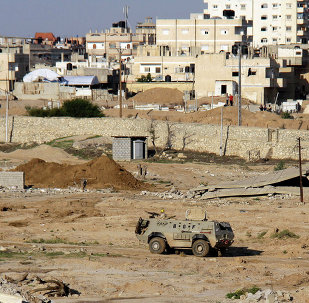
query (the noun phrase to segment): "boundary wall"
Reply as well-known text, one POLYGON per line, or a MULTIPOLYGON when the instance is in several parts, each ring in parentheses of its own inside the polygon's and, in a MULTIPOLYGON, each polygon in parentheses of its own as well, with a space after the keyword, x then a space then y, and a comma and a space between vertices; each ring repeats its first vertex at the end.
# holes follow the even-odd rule
MULTIPOLYGON (((152 148, 152 138, 155 138, 155 143, 157 147, 163 147, 168 145, 177 150, 190 150, 220 154, 220 139, 221 129, 219 125, 198 124, 181 123, 161 121, 152 121, 144 119, 94 118, 85 118, 81 119, 69 118, 44 118, 21 116, 14 117, 10 116, 8 125, 9 130, 8 135, 10 142, 26 143, 31 142, 43 143, 48 142, 57 138, 66 137, 77 135, 87 135, 91 136, 98 135, 111 137, 114 136, 144 136, 148 137, 148 146, 152 148)), ((275 129, 242 127, 234 126, 223 126, 223 154, 230 156, 238 156, 250 160, 261 158, 290 159, 298 159, 297 138, 300 136, 302 144, 302 156, 304 160, 309 160, 309 131, 303 130, 275 129)), ((0 116, 0 142, 5 142, 5 118, 0 116)))

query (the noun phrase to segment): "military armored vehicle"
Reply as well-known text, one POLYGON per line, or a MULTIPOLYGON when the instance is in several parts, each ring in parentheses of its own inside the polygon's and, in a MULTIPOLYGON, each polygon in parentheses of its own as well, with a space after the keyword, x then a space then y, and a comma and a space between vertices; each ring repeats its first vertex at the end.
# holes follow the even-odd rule
POLYGON ((212 249, 213 250, 222 253, 233 243, 234 235, 233 231, 229 223, 225 222, 211 221, 207 220, 205 211, 198 209, 190 209, 186 211, 186 220, 178 220, 171 217, 169 218, 160 216, 159 214, 149 212, 150 216, 148 219, 139 218, 135 232, 138 239, 142 242, 149 244, 149 249, 151 253, 160 254, 164 253, 168 248, 179 250, 191 249, 194 255, 198 257, 206 257, 212 249))

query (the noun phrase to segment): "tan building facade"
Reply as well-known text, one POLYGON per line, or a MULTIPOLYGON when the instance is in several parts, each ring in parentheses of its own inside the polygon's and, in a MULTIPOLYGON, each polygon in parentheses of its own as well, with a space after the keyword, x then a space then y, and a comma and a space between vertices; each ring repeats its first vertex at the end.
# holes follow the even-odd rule
POLYGON ((232 47, 235 43, 244 41, 245 37, 248 37, 247 29, 248 25, 247 21, 240 19, 208 19, 193 18, 189 19, 158 19, 156 24, 157 28, 157 45, 166 47, 172 55, 178 56, 185 55, 195 55, 201 53, 218 53, 222 51, 231 52, 232 47))
POLYGON ((136 33, 133 33, 126 27, 124 22, 115 23, 110 29, 105 31, 106 32, 98 33, 99 32, 91 33, 91 32, 86 35, 86 50, 90 57, 90 61, 95 61, 99 59, 105 58, 110 61, 116 60, 117 62, 119 55, 119 49, 121 49, 122 54, 122 58, 127 61, 131 59, 136 55, 138 46, 141 45, 148 44, 146 43, 153 44, 155 41, 155 26, 152 22, 151 18, 147 18, 145 23, 140 23, 138 24, 136 33))
MULTIPOLYGON (((210 95, 219 96, 229 94, 236 96, 238 93, 239 71, 239 61, 236 57, 227 56, 224 54, 208 54, 210 55, 199 56, 196 60, 196 81, 195 86, 197 97, 212 96, 210 95)), ((242 97, 250 100, 256 103, 273 103, 279 88, 283 88, 287 85, 285 79, 279 77, 279 67, 275 60, 268 58, 255 58, 249 59, 244 57, 242 60, 241 70, 242 84, 242 97)))
POLYGON ((15 81, 21 81, 24 75, 25 75, 29 68, 28 61, 29 56, 21 53, 8 52, 6 53, 0 53, 0 95, 5 94, 5 91, 13 91, 15 81))

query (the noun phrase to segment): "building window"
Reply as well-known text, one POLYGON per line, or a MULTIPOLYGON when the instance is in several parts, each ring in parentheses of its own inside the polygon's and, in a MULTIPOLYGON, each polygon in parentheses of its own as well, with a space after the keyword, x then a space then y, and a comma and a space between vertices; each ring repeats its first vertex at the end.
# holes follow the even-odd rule
POLYGON ((291 38, 286 38, 286 42, 290 43, 291 42, 291 38))
POLYGON ((273 15, 272 18, 273 20, 277 20, 278 18, 278 16, 277 15, 273 15))
POLYGON ((201 49, 202 51, 206 51, 209 50, 209 45, 201 45, 201 49))
POLYGON ((116 44, 114 43, 110 43, 109 46, 111 48, 116 48, 116 44))
POLYGON ((168 30, 170 29, 163 29, 162 32, 163 35, 168 35, 170 31, 168 30))
POLYGON ((276 26, 272 27, 272 29, 273 31, 277 31, 279 29, 277 28, 279 27, 276 26))
POLYGON ((277 42, 277 38, 272 38, 272 40, 275 44, 277 42))
POLYGON ((261 43, 267 43, 268 42, 267 38, 262 38, 261 41, 261 43))
POLYGON ((213 9, 217 9, 218 7, 218 5, 213 5, 213 9))
POLYGON ((291 31, 292 29, 292 27, 291 26, 287 26, 286 29, 286 31, 291 31))
POLYGON ((189 29, 182 29, 181 33, 182 31, 182 34, 188 34, 189 33, 189 29))
POLYGON ((96 44, 93 44, 93 49, 96 49, 96 44))
POLYGON ((209 30, 207 29, 203 29, 202 31, 201 29, 201 34, 206 35, 207 35, 209 34, 209 30))
POLYGON ((291 20, 292 18, 292 16, 290 15, 286 15, 286 20, 291 20))
POLYGON ((286 3, 286 8, 290 9, 291 7, 292 9, 292 3, 286 3))
POLYGON ((261 20, 267 20, 268 17, 266 15, 262 15, 264 16, 261 16, 261 20))
POLYGON ((227 35, 228 34, 228 30, 221 30, 221 35, 227 35))
POLYGON ((231 7, 231 5, 227 4, 226 4, 226 9, 230 9, 231 7))
POLYGON ((266 27, 262 27, 261 30, 262 31, 264 32, 268 30, 267 29, 266 27))
POLYGON ((160 67, 156 67, 155 70, 156 73, 161 73, 161 68, 160 67))
POLYGON ((241 10, 245 10, 246 8, 246 4, 242 4, 240 5, 241 9, 241 10))
POLYGON ((228 51, 228 45, 221 45, 221 50, 226 51, 228 51))
POLYGON ((144 72, 145 72, 149 73, 150 71, 150 67, 144 67, 144 72))
POLYGON ((233 71, 232 73, 232 77, 238 77, 239 74, 238 71, 233 71))
POLYGON ((268 8, 268 7, 267 3, 265 3, 261 5, 261 8, 268 8))
POLYGON ((274 8, 278 8, 278 3, 273 3, 272 6, 274 8))

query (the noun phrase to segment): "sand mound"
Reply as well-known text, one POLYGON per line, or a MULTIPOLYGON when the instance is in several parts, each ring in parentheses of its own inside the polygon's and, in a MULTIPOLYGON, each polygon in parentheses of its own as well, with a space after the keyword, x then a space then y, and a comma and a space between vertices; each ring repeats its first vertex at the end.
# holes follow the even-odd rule
POLYGON ((75 186, 80 187, 83 179, 87 179, 87 188, 94 188, 96 189, 112 187, 116 189, 125 190, 141 189, 147 187, 145 184, 136 179, 127 171, 114 161, 110 159, 106 156, 102 156, 84 164, 72 165, 49 162, 36 158, 25 164, 19 166, 14 169, 14 171, 23 171, 25 174, 25 181, 26 185, 33 185, 34 187, 45 188, 65 188, 71 186, 75 186))
POLYGON ((147 90, 144 92, 139 93, 135 96, 129 99, 129 101, 133 101, 133 99, 136 104, 149 104, 170 105, 183 105, 184 101, 183 100, 183 93, 177 89, 165 88, 154 88, 147 90))
POLYGON ((51 162, 66 163, 83 163, 86 161, 80 160, 75 156, 70 155, 61 149, 44 144, 31 149, 19 149, 9 153, 0 152, 0 159, 7 159, 26 160, 30 160, 34 158, 39 158, 43 160, 51 162))

